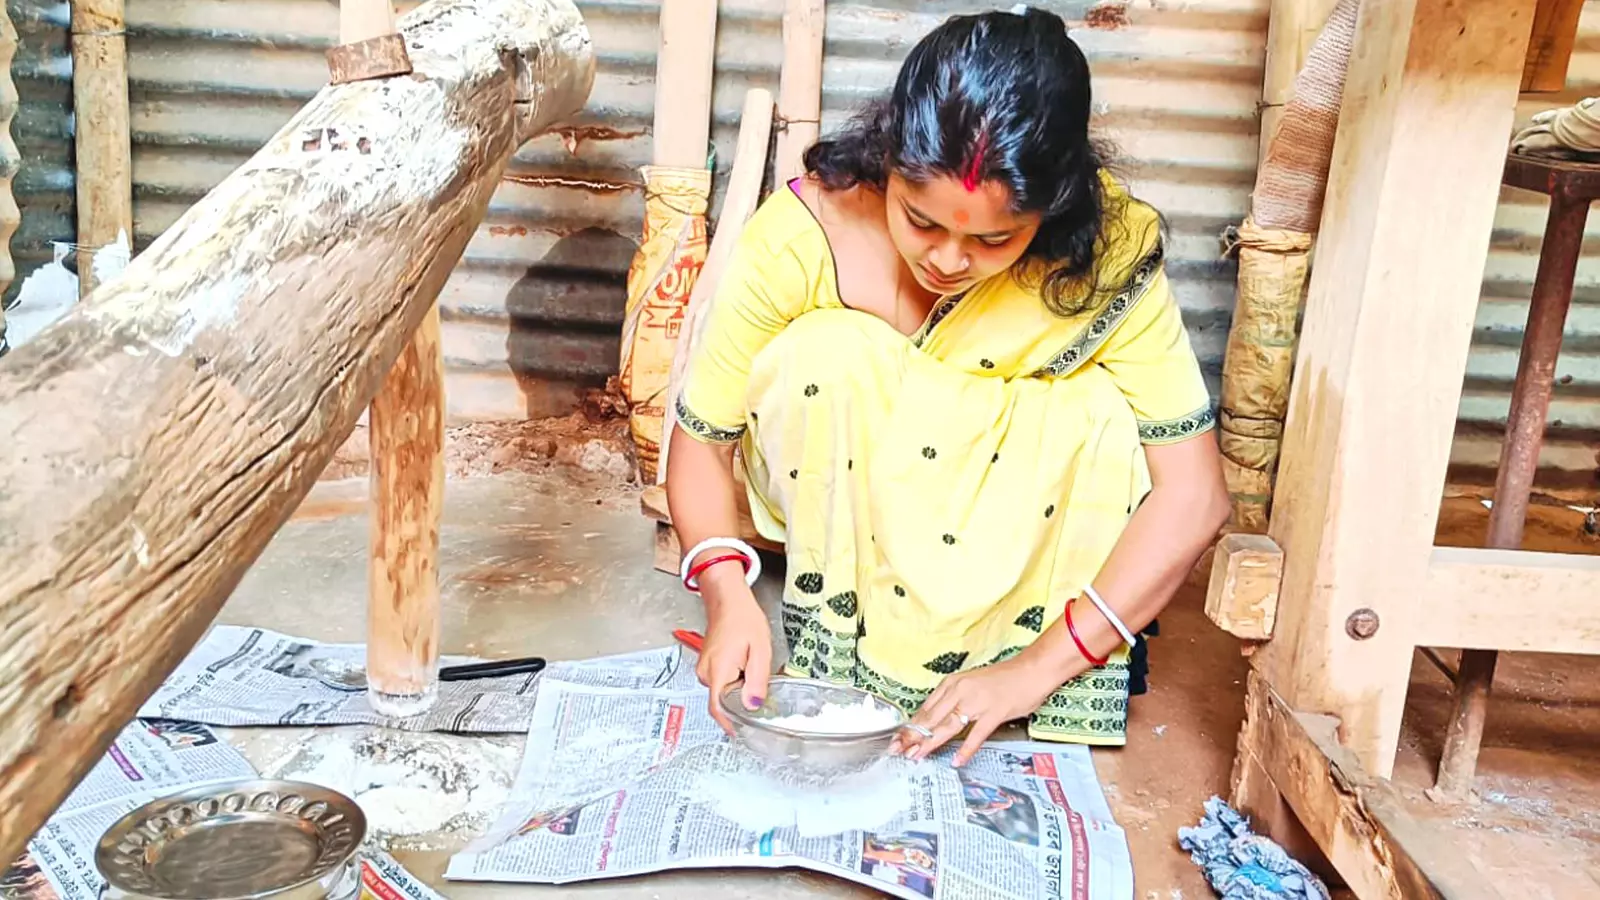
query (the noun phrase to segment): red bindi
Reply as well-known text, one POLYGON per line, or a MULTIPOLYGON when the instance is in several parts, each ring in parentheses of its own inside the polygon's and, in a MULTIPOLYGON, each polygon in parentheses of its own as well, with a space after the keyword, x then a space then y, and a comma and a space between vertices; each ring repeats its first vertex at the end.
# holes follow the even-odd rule
POLYGON ((953 214, 954 221, 957 225, 964 226, 969 222, 969 213, 964 209, 956 209, 953 214))

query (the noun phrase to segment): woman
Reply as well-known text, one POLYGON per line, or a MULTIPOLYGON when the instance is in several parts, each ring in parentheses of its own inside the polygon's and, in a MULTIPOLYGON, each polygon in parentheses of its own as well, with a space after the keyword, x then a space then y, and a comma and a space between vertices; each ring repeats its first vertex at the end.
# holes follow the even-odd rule
POLYGON ((960 766, 1000 724, 1027 716, 1033 739, 1124 744, 1130 656, 1138 632, 1155 618, 1225 521, 1229 506, 1214 438, 1212 405, 1163 269, 1159 216, 1110 178, 1088 133, 1090 85, 1086 60, 1056 15, 1030 10, 954 17, 921 40, 905 61, 891 95, 806 152, 806 175, 773 192, 747 224, 718 288, 682 387, 666 479, 671 516, 683 544, 685 583, 704 597, 709 625, 697 672, 715 697, 743 677, 743 702, 759 707, 773 661, 769 626, 745 578, 754 554, 736 536, 736 447, 757 529, 786 546, 787 578, 782 612, 789 673, 857 684, 906 708, 921 731, 898 749, 920 759, 971 727, 954 760, 960 766))

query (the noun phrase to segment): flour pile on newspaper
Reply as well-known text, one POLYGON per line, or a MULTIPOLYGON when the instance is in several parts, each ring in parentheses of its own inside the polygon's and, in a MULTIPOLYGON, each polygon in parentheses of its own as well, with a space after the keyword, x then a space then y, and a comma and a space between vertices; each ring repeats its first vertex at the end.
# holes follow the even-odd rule
MULTIPOLYGON (((492 734, 522 734, 532 721, 538 674, 527 674, 440 683, 438 703, 426 713, 405 719, 391 719, 373 712, 365 699, 365 644, 325 644, 257 628, 219 625, 213 629, 145 704, 138 714, 226 726, 278 725, 287 726, 366 724, 416 731, 492 734)), ((546 672, 567 681, 624 688, 654 686, 671 657, 672 651, 659 650, 595 660, 553 663, 546 672)), ((476 658, 449 657, 441 665, 482 662, 476 658)))
POLYGON ((1113 821, 1085 747, 1018 743, 990 743, 961 771, 950 767, 948 754, 922 764, 890 759, 846 786, 787 788, 761 773, 759 763, 726 741, 706 710, 707 696, 687 664, 675 664, 654 687, 620 688, 563 681, 553 672, 541 679, 526 751, 512 794, 488 832, 451 859, 448 880, 565 883, 682 868, 724 867, 803 868, 838 876, 908 900, 973 897, 1054 900, 1129 900, 1133 895, 1132 869, 1124 833, 1113 821))
MULTIPOLYGON (((255 776, 250 762, 203 724, 170 720, 136 719, 119 734, 112 747, 60 806, 30 842, 24 855, 0 873, 0 896, 9 900, 96 900, 105 885, 94 864, 95 847, 103 832, 128 812, 152 800, 204 784, 255 776)), ((444 900, 380 849, 363 847, 361 900, 444 900)))

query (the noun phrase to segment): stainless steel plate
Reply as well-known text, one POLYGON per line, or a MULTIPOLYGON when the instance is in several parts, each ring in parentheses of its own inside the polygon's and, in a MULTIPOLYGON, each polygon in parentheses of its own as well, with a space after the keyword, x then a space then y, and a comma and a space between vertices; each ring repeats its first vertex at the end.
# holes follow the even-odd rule
POLYGON ((356 855, 366 833, 365 815, 349 796, 309 783, 264 779, 247 779, 208 785, 158 799, 129 813, 106 830, 96 848, 96 865, 107 882, 107 895, 162 900, 282 900, 338 896, 351 877, 356 855))

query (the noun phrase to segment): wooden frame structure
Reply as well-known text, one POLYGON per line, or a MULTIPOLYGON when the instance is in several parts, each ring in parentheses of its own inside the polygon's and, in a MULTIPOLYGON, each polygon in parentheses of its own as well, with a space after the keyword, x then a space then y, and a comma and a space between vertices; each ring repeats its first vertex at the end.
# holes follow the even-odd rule
POLYGON ((1600 558, 1499 549, 1436 548, 1434 537, 1473 323, 1518 95, 1530 49, 1537 0, 1393 0, 1361 5, 1296 363, 1283 450, 1268 536, 1230 535, 1218 545, 1207 610, 1221 627, 1254 642, 1247 717, 1234 773, 1234 802, 1292 849, 1310 839, 1360 897, 1496 897, 1493 887, 1462 876, 1436 835, 1407 817, 1390 785, 1413 656, 1419 646, 1600 654, 1600 558))
POLYGON ((512 153, 525 142, 568 121, 588 100, 595 76, 594 50, 583 17, 572 0, 431 0, 405 15, 396 38, 386 0, 376 0, 377 42, 342 56, 348 65, 251 158, 205 195, 111 282, 104 284, 0 365, 0 472, 0 649, 0 859, 11 860, 201 637, 228 596, 306 494, 369 403, 389 426, 390 474, 376 476, 377 535, 393 538, 377 555, 389 583, 374 586, 375 597, 426 586, 433 573, 439 486, 437 344, 429 344, 437 296, 481 222, 512 153))

